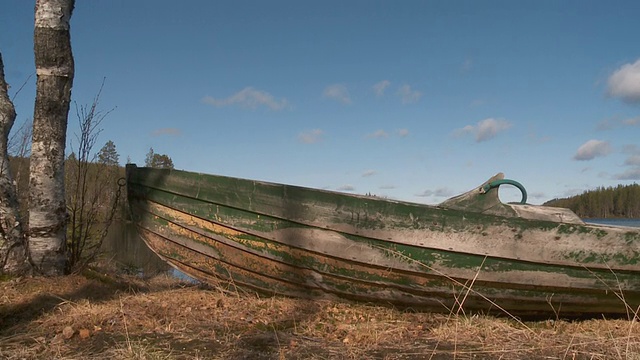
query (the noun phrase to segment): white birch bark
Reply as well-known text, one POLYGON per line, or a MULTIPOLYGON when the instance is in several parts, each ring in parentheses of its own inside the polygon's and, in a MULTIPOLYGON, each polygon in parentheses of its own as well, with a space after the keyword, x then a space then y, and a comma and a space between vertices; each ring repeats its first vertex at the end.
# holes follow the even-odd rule
POLYGON ((20 274, 28 269, 26 243, 21 222, 19 216, 17 197, 10 168, 7 147, 9 133, 14 123, 16 116, 15 109, 8 95, 8 87, 4 75, 4 67, 1 54, 0 55, 0 273, 11 274, 20 274))
POLYGON ((74 64, 70 40, 69 23, 74 5, 74 0, 37 0, 35 12, 34 47, 37 79, 36 98, 34 107, 32 151, 30 169, 29 218, 29 250, 32 262, 37 271, 46 275, 58 275, 64 272, 67 258, 66 243, 66 233, 67 215, 64 190, 64 163, 67 123, 74 72, 74 64))

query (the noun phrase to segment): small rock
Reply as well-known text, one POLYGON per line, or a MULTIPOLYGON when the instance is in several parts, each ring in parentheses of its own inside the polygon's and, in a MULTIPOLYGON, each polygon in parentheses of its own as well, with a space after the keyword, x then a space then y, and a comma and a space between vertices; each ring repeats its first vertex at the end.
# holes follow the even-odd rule
POLYGON ((79 330, 79 337, 82 339, 87 339, 90 335, 90 331, 87 329, 84 328, 79 330))
POLYGON ((63 330, 62 334, 64 338, 65 339, 69 339, 73 336, 75 332, 73 328, 70 326, 66 326, 63 330))

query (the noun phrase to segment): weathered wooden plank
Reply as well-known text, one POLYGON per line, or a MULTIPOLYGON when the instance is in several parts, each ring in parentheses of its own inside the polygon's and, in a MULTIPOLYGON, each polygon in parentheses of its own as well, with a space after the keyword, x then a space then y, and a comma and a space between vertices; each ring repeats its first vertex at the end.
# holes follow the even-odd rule
POLYGON ((223 279, 262 292, 296 296, 327 294, 335 296, 443 311, 456 305, 456 294, 466 290, 465 308, 486 310, 501 308, 520 314, 551 313, 560 306, 567 315, 587 313, 624 313, 628 310, 619 298, 621 291, 629 307, 640 304, 638 249, 640 234, 636 230, 584 225, 579 222, 566 223, 543 220, 546 212, 552 220, 564 212, 544 209, 525 219, 371 198, 269 183, 184 172, 137 168, 128 168, 129 199, 134 217, 150 247, 175 266, 203 280, 223 279), (464 287, 473 281, 472 291, 464 287))
MULTIPOLYGON (((510 218, 507 222, 502 217, 428 207, 416 204, 388 201, 283 185, 286 190, 276 191, 277 186, 248 180, 223 178, 218 184, 203 175, 190 173, 178 174, 174 175, 155 185, 157 190, 170 191, 166 194, 156 191, 148 193, 150 197, 167 196, 174 199, 158 199, 163 202, 172 202, 174 206, 180 206, 178 202, 192 197, 210 203, 194 210, 203 217, 215 216, 216 204, 313 226, 385 241, 398 241, 407 244, 445 250, 454 249, 459 252, 522 260, 525 253, 527 260, 538 263, 550 263, 572 266, 587 266, 618 270, 635 269, 640 257, 640 248, 628 246, 629 240, 640 244, 640 234, 621 229, 510 218), (283 201, 279 196, 288 196, 283 201), (348 202, 355 203, 347 207, 348 202), (300 208, 292 212, 293 207, 300 208)), ((193 206, 187 202, 182 207, 193 206)))

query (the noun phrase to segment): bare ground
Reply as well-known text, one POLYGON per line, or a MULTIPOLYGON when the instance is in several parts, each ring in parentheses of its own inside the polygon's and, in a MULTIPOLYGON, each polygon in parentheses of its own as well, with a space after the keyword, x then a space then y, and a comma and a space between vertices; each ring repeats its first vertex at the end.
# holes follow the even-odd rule
POLYGON ((640 329, 636 318, 615 320, 597 319, 570 322, 559 320, 520 322, 514 319, 462 314, 452 315, 408 312, 386 307, 344 302, 314 301, 236 293, 184 283, 164 275, 143 279, 93 270, 84 274, 48 279, 35 277, 0 281, 0 359, 352 359, 640 359, 640 329))

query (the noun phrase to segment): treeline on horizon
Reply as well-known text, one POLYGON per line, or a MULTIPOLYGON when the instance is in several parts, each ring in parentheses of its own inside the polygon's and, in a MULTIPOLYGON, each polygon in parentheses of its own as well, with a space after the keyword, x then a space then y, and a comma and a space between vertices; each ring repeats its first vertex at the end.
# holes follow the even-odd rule
MULTIPOLYGON (((87 192, 96 192, 102 195, 114 195, 118 188, 118 179, 125 176, 125 167, 119 164, 119 155, 113 142, 109 140, 95 155, 87 154, 79 159, 74 151, 65 160, 65 193, 70 197, 77 196, 86 196, 87 192), (86 176, 80 190, 86 192, 83 194, 77 193, 78 180, 76 176, 82 163, 87 164, 82 171, 86 176)), ((19 205, 19 212, 23 218, 27 218, 29 190, 29 178, 30 158, 27 151, 27 155, 9 155, 9 163, 19 205)), ((165 168, 174 169, 174 163, 169 155, 155 153, 152 147, 146 155, 144 166, 156 168, 165 168)), ((108 196, 98 196, 94 205, 103 212, 111 209, 113 199, 108 196)), ((67 201, 72 200, 68 197, 67 201)))
POLYGON ((620 185, 613 187, 600 187, 569 198, 555 199, 548 201, 544 205, 548 206, 568 208, 575 212, 580 218, 640 218, 640 184, 632 184, 630 185, 620 185))

